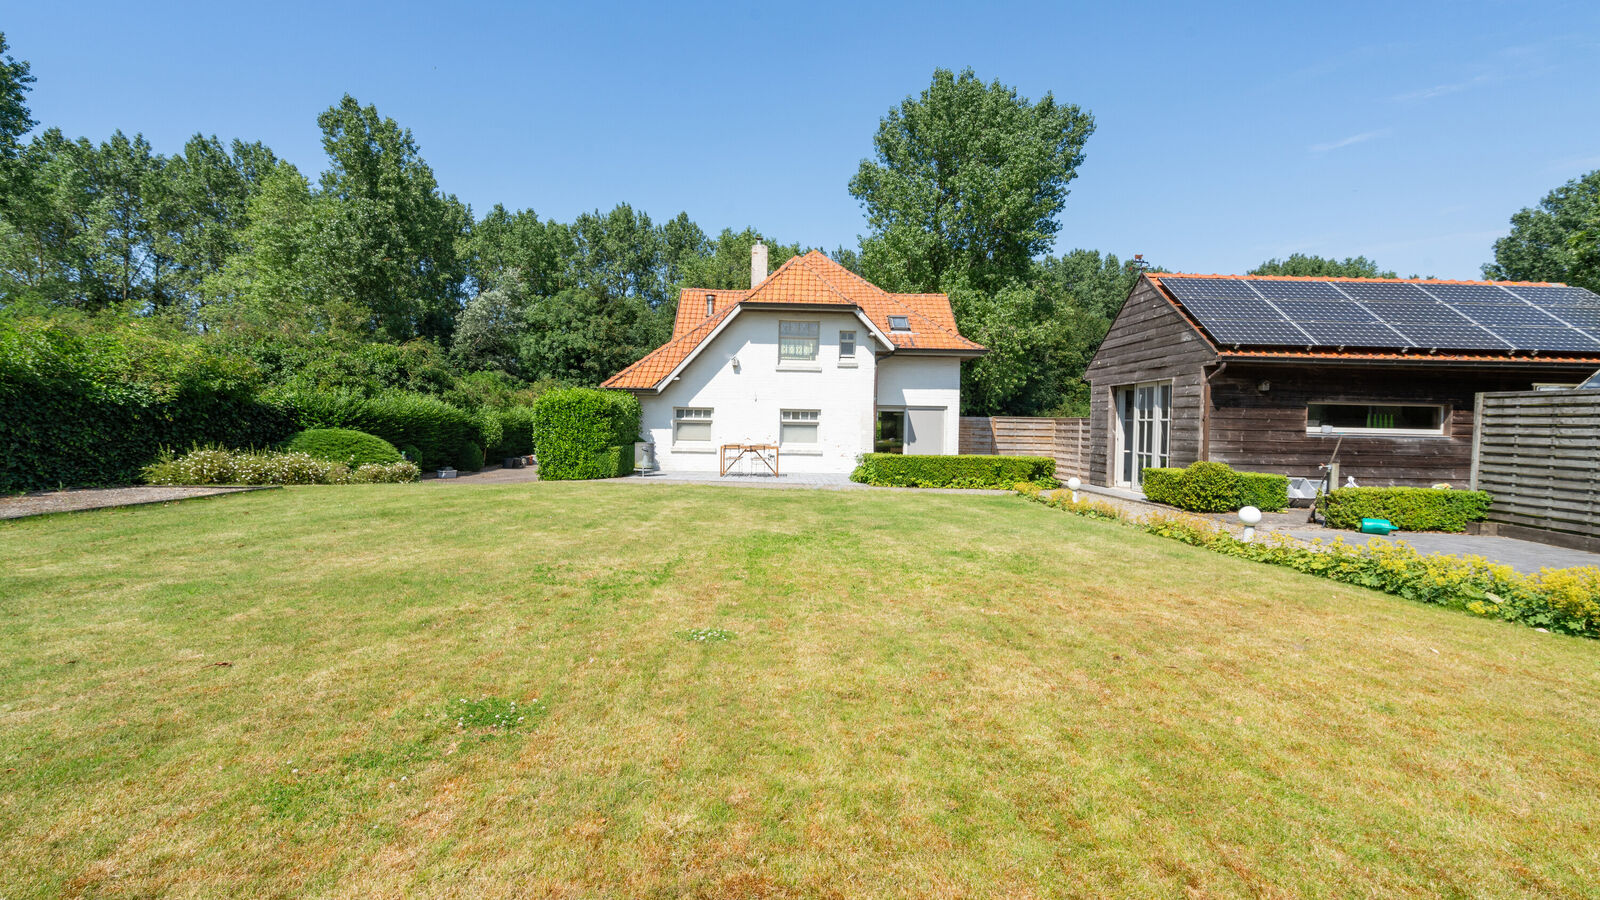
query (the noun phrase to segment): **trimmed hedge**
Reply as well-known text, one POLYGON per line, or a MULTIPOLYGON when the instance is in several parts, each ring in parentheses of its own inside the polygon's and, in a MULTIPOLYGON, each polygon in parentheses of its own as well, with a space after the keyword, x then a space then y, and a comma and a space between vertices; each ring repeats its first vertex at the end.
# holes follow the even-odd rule
POLYGON ((478 442, 482 437, 479 419, 472 414, 435 398, 405 392, 392 392, 368 398, 345 392, 280 394, 293 410, 304 428, 349 428, 379 437, 396 447, 415 446, 420 456, 415 461, 424 470, 456 465, 467 444, 478 442))
POLYGON ((166 449, 218 443, 233 447, 264 447, 277 444, 299 429, 288 406, 258 398, 259 374, 248 365, 161 336, 155 323, 132 323, 113 332, 85 332, 57 320, 0 320, 0 493, 51 489, 63 486, 96 486, 138 483, 141 469, 166 449))
POLYGON ((1279 511, 1289 507, 1287 476, 1264 473, 1237 472, 1224 463, 1199 461, 1185 469, 1171 468, 1146 468, 1141 470, 1141 487, 1148 500, 1195 512, 1230 512, 1251 504, 1264 512, 1279 511))
POLYGON ((510 456, 526 456, 534 453, 534 434, 535 412, 532 406, 513 406, 496 410, 495 414, 498 418, 501 431, 500 441, 489 452, 492 457, 499 458, 510 456))
POLYGON ((1469 522, 1482 521, 1486 517, 1493 499, 1488 492, 1430 488, 1394 487, 1346 487, 1333 490, 1318 499, 1318 508, 1329 526, 1347 529, 1359 529, 1363 518, 1385 518, 1403 531, 1464 532, 1469 522))
POLYGON ((369 464, 387 465, 402 461, 402 455, 392 444, 378 437, 350 429, 309 429, 300 432, 284 443, 282 450, 305 453, 317 458, 356 467, 369 464))
POLYGON ((458 455, 455 466, 459 470, 473 472, 481 470, 485 464, 485 456, 483 448, 477 444, 470 442, 463 447, 458 455))
POLYGON ((909 455, 885 453, 862 454, 860 462, 851 475, 851 481, 878 486, 948 488, 1010 488, 1021 482, 1039 483, 1053 480, 1056 462, 1049 457, 985 455, 909 455))
POLYGON ((567 388, 548 391, 536 401, 533 419, 533 439, 541 480, 566 480, 614 477, 632 472, 632 444, 638 439, 641 413, 639 399, 627 393, 587 388, 567 388))

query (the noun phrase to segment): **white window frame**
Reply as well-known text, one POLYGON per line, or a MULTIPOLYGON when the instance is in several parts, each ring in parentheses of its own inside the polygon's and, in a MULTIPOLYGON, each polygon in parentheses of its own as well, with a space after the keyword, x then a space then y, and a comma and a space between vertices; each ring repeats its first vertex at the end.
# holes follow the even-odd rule
POLYGON ((820 320, 779 320, 779 362, 784 363, 817 363, 820 343, 820 320), (785 356, 784 345, 785 340, 792 341, 810 341, 811 351, 808 356, 785 356), (808 326, 812 334, 808 337, 789 335, 784 335, 784 328, 791 325, 808 326))
POLYGON ((1308 401, 1306 433, 1310 435, 1338 436, 1343 435, 1409 437, 1439 437, 1447 434, 1448 418, 1448 409, 1445 405, 1432 403, 1398 402, 1332 401, 1308 401), (1408 407, 1438 410, 1439 426, 1430 429, 1353 427, 1328 426, 1326 431, 1323 426, 1311 426, 1310 421, 1310 410, 1311 406, 1346 406, 1366 408, 1377 407, 1408 407))
POLYGON ((820 430, 820 410, 782 409, 780 413, 779 432, 779 445, 783 453, 821 453, 820 430), (810 442, 788 441, 784 439, 784 427, 789 425, 812 426, 816 428, 816 438, 810 442))
POLYGON ((706 407, 675 407, 672 425, 672 449, 708 450, 714 446, 714 408, 706 407), (705 424, 709 437, 703 441, 679 440, 679 424, 705 424))
POLYGON ((857 332, 853 330, 840 330, 839 335, 839 366, 844 367, 853 367, 858 365, 856 354, 857 344, 857 332), (848 354, 846 350, 847 345, 849 349, 848 354))
POLYGON ((1113 484, 1137 489, 1141 487, 1140 473, 1144 467, 1165 467, 1170 465, 1174 381, 1169 379, 1118 386, 1112 390, 1114 439, 1113 484), (1130 398, 1132 419, 1124 407, 1124 396, 1130 398))

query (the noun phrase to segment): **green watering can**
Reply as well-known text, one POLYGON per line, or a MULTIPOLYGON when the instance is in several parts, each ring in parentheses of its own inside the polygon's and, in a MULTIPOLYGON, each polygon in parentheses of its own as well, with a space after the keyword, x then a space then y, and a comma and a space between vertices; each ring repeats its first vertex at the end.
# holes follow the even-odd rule
POLYGON ((1368 534, 1387 535, 1400 530, 1387 519, 1369 518, 1362 518, 1360 532, 1368 534))

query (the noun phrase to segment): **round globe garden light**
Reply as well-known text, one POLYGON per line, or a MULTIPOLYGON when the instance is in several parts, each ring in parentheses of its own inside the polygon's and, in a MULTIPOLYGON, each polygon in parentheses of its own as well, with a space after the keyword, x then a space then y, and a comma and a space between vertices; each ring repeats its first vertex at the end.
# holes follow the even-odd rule
POLYGON ((1262 520, 1262 513, 1256 506, 1243 506, 1237 513, 1239 520, 1244 527, 1242 536, 1242 540, 1247 543, 1253 541, 1255 533, 1255 526, 1262 520))
POLYGON ((1071 499, 1073 503, 1078 503, 1078 490, 1081 486, 1081 481, 1078 477, 1074 476, 1067 480, 1066 485, 1071 493, 1071 499))

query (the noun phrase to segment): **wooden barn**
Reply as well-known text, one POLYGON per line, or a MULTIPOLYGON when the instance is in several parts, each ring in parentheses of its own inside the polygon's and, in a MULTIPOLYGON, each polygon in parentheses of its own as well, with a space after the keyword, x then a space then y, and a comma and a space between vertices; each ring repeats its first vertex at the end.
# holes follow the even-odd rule
POLYGON ((1092 392, 1089 482, 1138 489, 1141 469, 1214 459, 1239 469, 1315 479, 1337 445, 1341 472, 1368 486, 1466 484, 1471 474, 1474 400, 1480 392, 1517 391, 1579 384, 1600 365, 1600 297, 1583 289, 1536 283, 1150 274, 1138 281, 1087 369, 1092 392))

